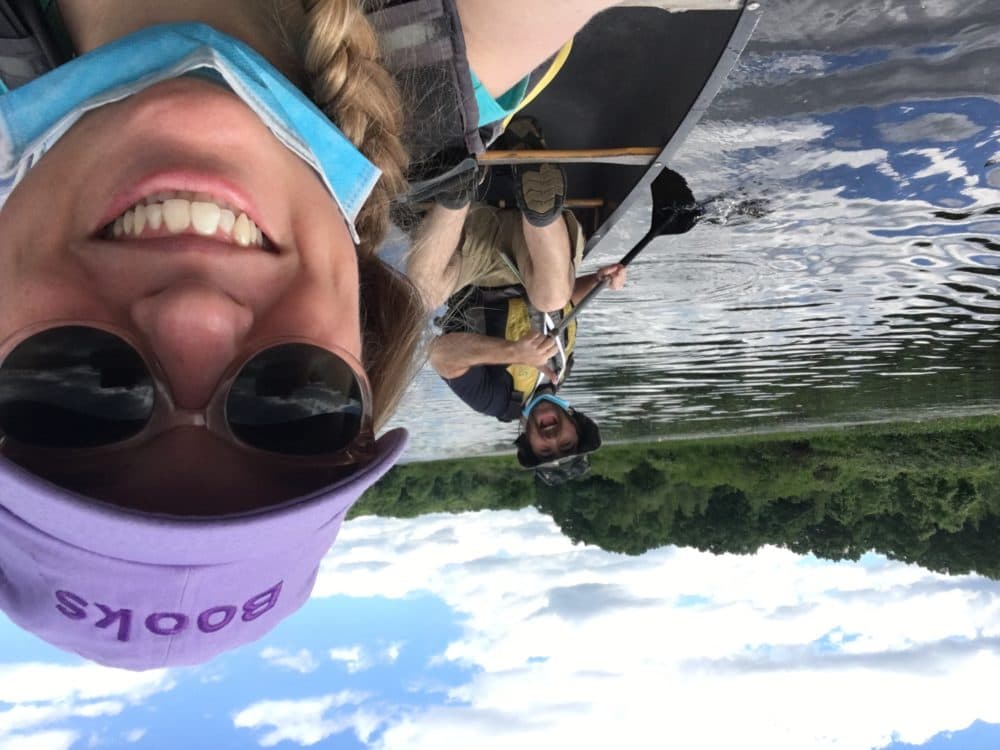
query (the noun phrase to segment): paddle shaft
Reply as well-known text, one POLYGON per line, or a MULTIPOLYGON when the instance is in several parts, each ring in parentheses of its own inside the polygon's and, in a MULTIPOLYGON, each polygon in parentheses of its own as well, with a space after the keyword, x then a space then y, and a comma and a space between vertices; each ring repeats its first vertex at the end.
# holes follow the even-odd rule
MULTIPOLYGON (((557 336, 561 334, 570 323, 609 283, 609 279, 605 278, 598 283, 575 307, 562 321, 559 326, 549 335, 557 336)), ((620 265, 627 267, 653 239, 660 235, 665 227, 673 217, 670 216, 651 228, 645 237, 625 256, 619 261, 620 265)))

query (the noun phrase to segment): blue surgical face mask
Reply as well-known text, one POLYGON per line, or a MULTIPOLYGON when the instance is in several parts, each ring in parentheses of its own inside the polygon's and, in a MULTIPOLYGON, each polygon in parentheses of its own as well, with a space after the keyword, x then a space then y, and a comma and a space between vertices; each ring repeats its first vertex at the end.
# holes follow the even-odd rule
POLYGON ((359 240, 353 223, 381 174, 322 112, 273 66, 246 45, 201 23, 157 25, 120 39, 72 61, 19 88, 0 96, 0 210, 18 183, 39 160, 86 112, 129 97, 157 83, 190 74, 203 75, 229 87, 261 118, 278 140, 312 167, 319 175, 349 223, 354 240, 359 240))
POLYGON ((533 398, 523 407, 522 414, 525 418, 529 417, 531 413, 538 405, 544 401, 550 402, 568 413, 571 409, 570 403, 552 394, 543 394, 533 398))

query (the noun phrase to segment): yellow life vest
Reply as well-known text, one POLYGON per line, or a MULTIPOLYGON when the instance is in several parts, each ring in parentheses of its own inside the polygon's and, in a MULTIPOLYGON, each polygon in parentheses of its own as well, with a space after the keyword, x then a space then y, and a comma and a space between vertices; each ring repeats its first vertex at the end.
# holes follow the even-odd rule
MULTIPOLYGON (((534 330, 532 323, 532 311, 524 298, 511 298, 508 302, 505 337, 509 341, 516 341, 534 330)), ((521 394, 523 404, 534 390, 538 381, 539 369, 521 364, 512 364, 506 368, 513 380, 515 391, 521 394)), ((574 319, 562 334, 567 361, 574 350, 577 328, 577 323, 574 319)), ((561 311, 564 317, 574 308, 571 302, 561 311)))

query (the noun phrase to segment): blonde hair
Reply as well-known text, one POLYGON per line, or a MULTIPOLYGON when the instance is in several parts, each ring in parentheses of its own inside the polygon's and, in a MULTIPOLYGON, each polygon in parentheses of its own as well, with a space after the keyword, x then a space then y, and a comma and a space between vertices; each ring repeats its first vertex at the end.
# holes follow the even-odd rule
POLYGON ((390 206, 406 189, 407 154, 401 139, 404 117, 401 98, 392 77, 379 62, 379 47, 376 33, 355 0, 302 0, 306 20, 300 35, 301 57, 310 97, 383 174, 381 179, 356 220, 360 241, 358 251, 361 280, 361 309, 364 364, 372 383, 377 428, 391 416, 419 364, 417 353, 425 325, 420 295, 409 280, 379 259, 375 253, 390 227, 390 206))

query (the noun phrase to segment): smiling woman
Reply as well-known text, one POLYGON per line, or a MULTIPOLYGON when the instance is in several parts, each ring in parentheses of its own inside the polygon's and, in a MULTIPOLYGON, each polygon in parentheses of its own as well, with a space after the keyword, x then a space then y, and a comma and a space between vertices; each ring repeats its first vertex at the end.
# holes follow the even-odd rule
MULTIPOLYGON (((230 59, 251 54, 206 25, 180 24, 144 30, 103 47, 4 97, 8 112, 20 112, 19 101, 43 83, 64 94, 111 59, 117 71, 127 71, 132 47, 151 49, 141 65, 158 67, 156 49, 169 51, 168 65, 193 66, 206 46, 220 54, 211 71, 235 77, 233 88, 207 77, 172 77, 85 113, 17 182, 0 214, 0 328, 23 348, 34 343, 20 332, 44 322, 72 321, 121 330, 151 371, 162 372, 163 398, 173 409, 200 410, 234 366, 265 350, 268 342, 295 336, 345 362, 364 361, 378 386, 375 404, 361 404, 369 416, 384 417, 405 380, 420 319, 408 309, 408 286, 373 256, 381 223, 360 205, 378 173, 343 135, 314 147, 299 120, 291 118, 291 135, 273 126, 236 94, 243 79, 230 59), (361 267, 376 281, 399 289, 391 299, 400 319, 393 332, 382 315, 363 315, 374 300, 361 298, 361 267), (355 164, 354 172, 317 171, 274 135, 298 138, 296 145, 321 164, 355 164), (382 351, 404 358, 399 368, 382 351), (145 225, 137 232, 136 215, 145 225)), ((235 441, 218 441, 194 448, 183 463, 187 470, 144 496, 143 508, 169 512, 180 489, 198 486, 205 511, 233 510, 239 502, 258 505, 289 497, 284 483, 249 486, 227 478, 225 492, 205 493, 217 473, 205 456, 232 452, 235 441)), ((68 461, 34 460, 38 441, 21 446, 6 423, 7 454, 71 489, 134 506, 135 472, 111 471, 98 488, 63 473, 68 461)), ((33 388, 29 397, 11 386, 23 379, 7 361, 3 413, 36 413, 55 400, 73 415, 72 430, 90 430, 95 417, 104 422, 115 417, 33 388)), ((374 425, 357 422, 352 442, 358 449, 374 425)), ((71 421, 66 417, 49 430, 63 439, 71 421)), ((365 369, 355 366, 358 382, 368 394, 365 369)), ((81 363, 69 362, 60 375, 64 381, 81 363)), ((251 452, 240 449, 243 464, 255 460, 251 452)), ((90 436, 73 440, 102 448, 90 436)), ((83 362, 92 361, 94 352, 82 352, 83 362)), ((134 446, 114 445, 117 454, 134 446)), ((100 372, 101 388, 109 374, 100 372)))
POLYGON ((407 436, 401 429, 376 438, 413 371, 424 316, 411 284, 375 256, 389 225, 389 206, 405 187, 404 119, 419 116, 404 105, 393 79, 407 80, 425 51, 395 44, 401 39, 429 40, 448 53, 426 84, 457 103, 430 131, 442 149, 484 145, 469 134, 485 124, 477 111, 536 67, 606 2, 560 2, 498 25, 507 11, 477 0, 393 0, 371 4, 381 40, 355 0, 146 0, 0 1, 0 108, 0 596, 0 605, 14 621, 51 642, 104 663, 136 669, 195 663, 260 636, 307 600, 318 568, 350 506, 398 460, 407 436), (393 39, 393 75, 378 60, 387 39, 393 39))

